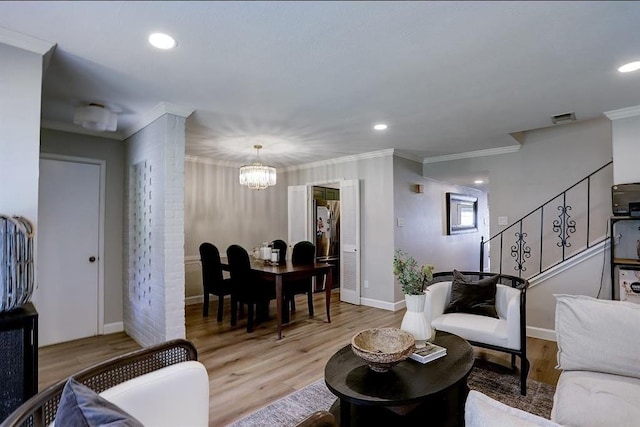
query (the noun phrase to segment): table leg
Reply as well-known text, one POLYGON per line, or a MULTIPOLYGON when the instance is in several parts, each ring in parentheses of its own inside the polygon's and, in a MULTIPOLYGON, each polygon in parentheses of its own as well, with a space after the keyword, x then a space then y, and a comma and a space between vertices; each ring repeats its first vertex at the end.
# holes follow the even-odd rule
POLYGON ((340 426, 350 426, 351 424, 351 405, 348 401, 340 399, 340 426))
POLYGON ((276 309, 277 315, 276 313, 277 323, 277 333, 278 339, 282 339, 282 316, 283 300, 282 279, 282 275, 276 275, 275 283, 276 291, 276 309))
POLYGON ((331 295, 332 289, 332 268, 329 268, 326 274, 325 289, 326 310, 327 318, 328 323, 331 323, 330 312, 331 295))

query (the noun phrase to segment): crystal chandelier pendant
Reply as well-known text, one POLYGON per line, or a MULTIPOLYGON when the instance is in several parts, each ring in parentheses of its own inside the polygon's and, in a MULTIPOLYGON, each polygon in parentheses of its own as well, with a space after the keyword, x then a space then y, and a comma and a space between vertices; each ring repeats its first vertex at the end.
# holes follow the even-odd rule
POLYGON ((270 166, 264 165, 259 161, 259 150, 263 147, 260 145, 254 145, 257 151, 257 158, 255 162, 249 165, 245 165, 240 168, 239 179, 240 184, 246 186, 250 189, 259 190, 265 189, 276 184, 276 169, 270 166))

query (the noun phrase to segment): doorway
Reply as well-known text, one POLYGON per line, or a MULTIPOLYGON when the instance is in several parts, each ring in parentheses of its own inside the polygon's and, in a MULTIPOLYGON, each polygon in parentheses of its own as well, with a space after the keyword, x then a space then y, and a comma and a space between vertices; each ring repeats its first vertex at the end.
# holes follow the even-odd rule
POLYGON ((33 296, 33 301, 39 313, 39 346, 43 346, 101 334, 103 330, 103 277, 102 260, 105 162, 100 160, 42 155, 40 161, 37 243, 37 286, 33 296))

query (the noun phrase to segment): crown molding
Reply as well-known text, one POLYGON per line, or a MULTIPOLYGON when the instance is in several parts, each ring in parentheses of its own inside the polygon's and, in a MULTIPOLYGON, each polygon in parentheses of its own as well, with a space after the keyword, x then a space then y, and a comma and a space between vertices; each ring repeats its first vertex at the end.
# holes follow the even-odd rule
POLYGON ((158 104, 151 110, 141 115, 141 117, 136 124, 125 133, 125 139, 130 137, 150 124, 165 114, 172 114, 177 116, 186 118, 192 114, 194 110, 194 108, 187 107, 176 104, 166 102, 162 102, 158 104))
POLYGON ((634 106, 615 110, 604 112, 605 116, 611 120, 627 118, 638 116, 640 115, 640 106, 634 106))
POLYGON ((42 128, 72 133, 92 136, 121 141, 125 139, 121 133, 117 132, 103 132, 82 128, 82 127, 67 123, 55 121, 41 120, 40 127, 42 128))
POLYGON ((435 163, 440 162, 462 159, 496 155, 511 153, 519 151, 522 145, 515 145, 495 148, 482 150, 473 151, 441 156, 431 157, 423 159, 423 164, 435 163))
POLYGON ((294 171, 298 170, 309 169, 317 167, 333 165, 350 162, 361 160, 391 156, 394 154, 394 149, 386 149, 377 151, 365 153, 318 161, 310 163, 287 167, 282 170, 286 172, 294 171))
POLYGON ((0 43, 1 43, 32 52, 40 55, 44 55, 56 46, 56 43, 51 42, 40 39, 21 33, 1 27, 0 28, 0 43))
POLYGON ((185 155, 184 157, 185 161, 210 165, 226 167, 234 168, 238 168, 244 164, 242 163, 214 159, 212 158, 203 156, 185 155))
POLYGON ((416 162, 421 163, 423 162, 423 158, 422 158, 405 153, 401 151, 395 150, 393 154, 395 157, 399 157, 408 160, 416 162))

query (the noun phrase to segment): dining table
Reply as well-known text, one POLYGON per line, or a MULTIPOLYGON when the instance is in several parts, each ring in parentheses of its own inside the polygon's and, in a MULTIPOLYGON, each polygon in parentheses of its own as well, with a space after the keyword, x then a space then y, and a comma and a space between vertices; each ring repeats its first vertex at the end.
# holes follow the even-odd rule
MULTIPOLYGON (((257 273, 258 277, 261 279, 275 282, 276 298, 277 328, 277 338, 282 339, 282 310, 284 306, 283 283, 289 280, 293 280, 323 275, 326 277, 324 289, 325 291, 325 300, 327 323, 331 323, 330 312, 330 307, 332 287, 332 264, 323 262, 315 262, 312 264, 293 264, 290 259, 280 263, 273 263, 259 259, 251 258, 250 261, 251 270, 257 273)), ((221 257, 222 270, 229 271, 229 265, 227 257, 221 257)))

